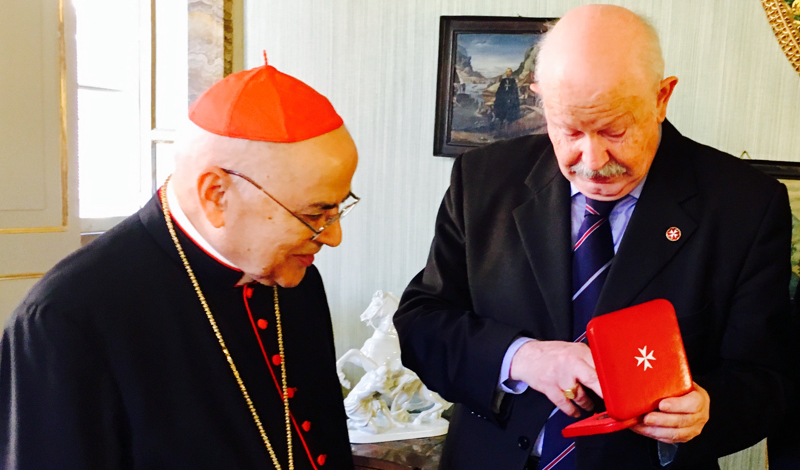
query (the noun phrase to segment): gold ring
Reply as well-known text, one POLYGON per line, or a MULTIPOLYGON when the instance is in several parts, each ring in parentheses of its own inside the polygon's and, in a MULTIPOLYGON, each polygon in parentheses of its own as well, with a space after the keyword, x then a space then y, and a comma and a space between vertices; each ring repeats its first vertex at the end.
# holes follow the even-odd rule
POLYGON ((563 390, 562 391, 565 397, 570 400, 574 400, 576 397, 579 386, 577 382, 572 388, 563 390))

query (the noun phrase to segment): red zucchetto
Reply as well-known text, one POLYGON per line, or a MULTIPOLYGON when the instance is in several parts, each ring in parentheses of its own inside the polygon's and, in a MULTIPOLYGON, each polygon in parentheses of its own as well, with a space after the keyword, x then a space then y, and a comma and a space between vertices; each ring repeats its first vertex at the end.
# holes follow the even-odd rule
POLYGON ((204 130, 218 135, 249 140, 286 143, 302 141, 325 134, 342 126, 343 121, 326 98, 301 81, 278 71, 269 64, 253 69, 232 74, 212 86, 199 97, 189 109, 189 119, 204 130))

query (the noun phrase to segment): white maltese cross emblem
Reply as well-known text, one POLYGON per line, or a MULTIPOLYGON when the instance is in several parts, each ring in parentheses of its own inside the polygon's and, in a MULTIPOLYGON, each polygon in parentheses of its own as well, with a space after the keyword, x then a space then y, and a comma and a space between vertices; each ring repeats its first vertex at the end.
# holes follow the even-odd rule
POLYGON ((675 227, 672 227, 667 230, 666 234, 666 238, 670 241, 674 242, 679 240, 681 237, 681 232, 679 228, 675 227))
POLYGON ((643 363, 644 363, 644 368, 645 372, 648 368, 653 368, 649 361, 657 359, 653 356, 654 351, 647 352, 647 345, 643 348, 637 348, 642 356, 640 357, 634 357, 637 361, 637 367, 643 363))

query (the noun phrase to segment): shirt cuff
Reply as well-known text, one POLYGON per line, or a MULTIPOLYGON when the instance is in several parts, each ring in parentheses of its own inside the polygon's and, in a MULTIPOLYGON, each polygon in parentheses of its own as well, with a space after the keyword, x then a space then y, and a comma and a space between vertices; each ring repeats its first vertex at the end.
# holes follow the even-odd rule
POLYGON ((678 448, 678 444, 674 444, 664 443, 660 441, 657 441, 657 445, 659 460, 662 467, 668 466, 673 462, 677 452, 678 448))
POLYGON ((531 341, 535 341, 534 339, 526 337, 518 337, 508 348, 503 359, 498 384, 498 390, 507 393, 516 394, 520 394, 527 390, 528 386, 525 382, 510 379, 510 369, 512 360, 517 351, 525 344, 531 341))

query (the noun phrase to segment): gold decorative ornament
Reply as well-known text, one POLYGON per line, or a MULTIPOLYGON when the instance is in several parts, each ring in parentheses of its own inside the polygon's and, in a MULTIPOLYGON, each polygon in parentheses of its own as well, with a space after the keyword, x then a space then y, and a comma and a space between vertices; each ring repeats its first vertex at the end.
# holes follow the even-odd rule
POLYGON ((768 20, 779 43, 784 53, 796 71, 800 74, 800 0, 762 0, 762 5, 766 13, 768 20))
MULTIPOLYGON (((223 338, 180 243, 177 237, 171 217, 166 194, 166 190, 170 177, 168 177, 159 195, 166 223, 170 235, 207 317, 214 333, 230 367, 258 430, 276 469, 281 470, 281 466, 274 451, 258 414, 223 338)), ((281 363, 282 397, 287 436, 288 462, 288 470, 294 470, 293 459, 291 420, 288 400, 286 371, 277 286, 273 286, 273 293, 279 349, 281 363)))

